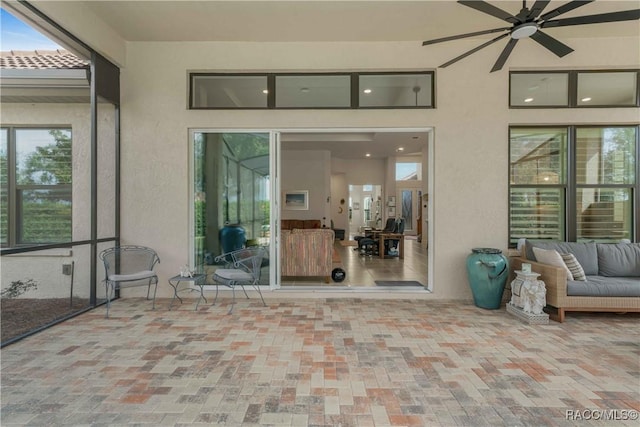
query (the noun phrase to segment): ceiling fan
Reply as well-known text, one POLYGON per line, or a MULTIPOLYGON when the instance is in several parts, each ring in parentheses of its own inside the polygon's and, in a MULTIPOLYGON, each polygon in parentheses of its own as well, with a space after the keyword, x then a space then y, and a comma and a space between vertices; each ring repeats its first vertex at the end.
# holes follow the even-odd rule
POLYGON ((557 27, 636 20, 640 19, 640 9, 606 13, 561 19, 553 19, 563 14, 587 4, 595 0, 573 0, 546 13, 541 14, 551 0, 536 0, 530 9, 526 5, 526 0, 523 0, 523 6, 517 15, 513 15, 484 1, 478 0, 459 0, 458 3, 508 22, 512 26, 491 29, 424 41, 422 46, 443 42, 493 33, 504 32, 504 33, 484 43, 441 65, 442 69, 508 36, 510 38, 490 72, 501 70, 519 39, 530 38, 560 57, 567 55, 574 50, 540 30, 557 27))

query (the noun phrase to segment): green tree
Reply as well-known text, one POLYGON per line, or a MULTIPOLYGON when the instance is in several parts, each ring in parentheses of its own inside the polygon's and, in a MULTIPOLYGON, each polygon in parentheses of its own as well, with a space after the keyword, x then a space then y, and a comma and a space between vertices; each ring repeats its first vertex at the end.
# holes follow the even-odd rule
POLYGON ((69 131, 56 129, 48 131, 55 141, 55 143, 38 147, 25 159, 24 166, 19 172, 18 182, 22 184, 31 184, 50 185, 71 184, 72 180, 72 170, 71 135, 69 131))

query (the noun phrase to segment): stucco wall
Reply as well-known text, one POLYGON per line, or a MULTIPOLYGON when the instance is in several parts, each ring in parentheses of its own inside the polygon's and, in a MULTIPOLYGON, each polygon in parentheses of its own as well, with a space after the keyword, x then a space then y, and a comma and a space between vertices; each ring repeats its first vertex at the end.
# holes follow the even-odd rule
MULTIPOLYGON (((565 41, 577 51, 560 60, 531 41, 516 49, 503 71, 488 73, 501 47, 488 48, 449 68, 436 70, 437 110, 372 111, 191 111, 187 110, 187 70, 248 71, 274 71, 397 70, 430 69, 449 59, 453 52, 442 46, 426 49, 415 43, 128 43, 126 66, 122 71, 122 149, 123 153, 122 234, 125 243, 149 244, 162 254, 161 281, 174 274, 187 260, 189 238, 188 151, 188 128, 242 129, 349 128, 434 128, 433 193, 429 196, 435 213, 429 220, 434 224, 433 245, 429 247, 434 257, 433 280, 433 299, 470 298, 463 262, 472 247, 487 246, 506 249, 508 242, 508 125, 513 124, 583 123, 637 123, 639 109, 539 110, 508 110, 508 68, 588 68, 637 67, 639 62, 639 42, 635 39, 576 39, 565 41)), ((471 42, 456 45, 460 52, 476 45, 471 42)), ((161 287, 159 292, 168 293, 167 287, 161 287)))

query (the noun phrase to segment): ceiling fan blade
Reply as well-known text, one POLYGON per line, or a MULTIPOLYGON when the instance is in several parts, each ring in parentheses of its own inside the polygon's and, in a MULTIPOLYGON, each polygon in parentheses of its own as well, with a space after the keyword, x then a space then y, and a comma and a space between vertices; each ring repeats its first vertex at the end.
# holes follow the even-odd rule
POLYGON ((519 39, 510 39, 509 41, 498 58, 496 62, 490 72, 494 72, 500 70, 501 70, 512 51, 519 39))
POLYGON ((511 27, 506 27, 502 28, 497 28, 493 29, 474 32, 441 38, 425 41, 422 44, 423 46, 453 40, 465 38, 480 35, 493 33, 502 31, 506 31, 511 30, 511 27))
POLYGON ((466 52, 459 56, 441 65, 440 68, 444 68, 470 55, 489 45, 494 43, 503 38, 508 36, 508 33, 505 33, 487 42, 486 42, 479 46, 466 52))
POLYGON ((562 57, 572 52, 574 50, 556 39, 540 31, 538 31, 529 37, 534 40, 538 43, 546 48, 555 54, 559 57, 562 57))
POLYGON ((574 0, 546 13, 538 18, 541 20, 548 20, 570 11, 585 5, 595 0, 574 0))
POLYGON ((602 23, 636 20, 640 19, 640 9, 631 10, 614 12, 570 18, 561 19, 543 22, 539 27, 547 28, 567 26, 578 25, 602 23))
POLYGON ((537 0, 533 5, 531 8, 529 13, 527 17, 528 20, 534 19, 539 15, 550 2, 550 0, 537 0))
POLYGON ((458 3, 470 7, 479 11, 493 16, 513 24, 517 24, 521 22, 514 16, 508 13, 501 9, 483 1, 473 0, 459 0, 458 3))

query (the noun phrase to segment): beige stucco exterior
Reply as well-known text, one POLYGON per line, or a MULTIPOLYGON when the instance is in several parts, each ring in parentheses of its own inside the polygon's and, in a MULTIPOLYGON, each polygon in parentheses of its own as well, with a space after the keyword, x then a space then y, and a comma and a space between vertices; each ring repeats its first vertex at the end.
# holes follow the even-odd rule
MULTIPOLYGON (((516 110, 508 108, 509 70, 589 69, 640 68, 640 41, 636 38, 580 38, 563 40, 576 50, 561 60, 530 40, 521 41, 522 48, 515 49, 504 70, 488 73, 503 46, 494 45, 447 68, 436 70, 436 108, 428 110, 359 110, 191 111, 187 109, 188 71, 248 72, 369 71, 403 71, 433 69, 453 56, 478 45, 476 40, 456 42, 455 52, 446 44, 422 47, 420 41, 410 42, 270 43, 242 42, 139 42, 105 41, 111 32, 102 25, 88 25, 82 18, 82 10, 74 10, 74 18, 62 22, 71 32, 121 66, 122 219, 121 232, 124 244, 143 244, 153 247, 161 254, 162 262, 158 267, 161 284, 189 260, 189 129, 242 130, 334 129, 433 128, 433 152, 431 176, 433 214, 429 219, 433 229, 429 248, 433 261, 431 299, 470 299, 464 262, 472 247, 493 247, 506 250, 508 242, 508 128, 515 124, 638 124, 639 108, 562 109, 516 110)), ((169 286, 160 286, 159 295, 169 296, 169 286)), ((69 11, 57 9, 58 14, 68 17, 69 11)), ((91 16, 90 24, 99 18, 91 16)))
MULTIPOLYGON (((433 299, 465 299, 470 297, 463 261, 473 246, 494 247, 506 250, 508 242, 508 127, 512 124, 577 124, 586 123, 626 124, 638 122, 638 109, 618 108, 580 110, 509 110, 508 105, 508 71, 488 73, 494 58, 490 50, 449 68, 436 71, 437 108, 432 110, 370 111, 193 111, 187 110, 187 72, 192 70, 229 71, 268 71, 411 70, 433 68, 447 52, 435 56, 415 43, 132 43, 127 46, 126 66, 122 70, 122 148, 123 152, 122 235, 126 243, 146 243, 165 255, 159 270, 166 278, 186 261, 189 243, 188 146, 189 128, 238 129, 346 128, 434 128, 433 217, 433 299), (139 159, 149 159, 147 168, 141 168, 139 159)), ((546 69, 560 67, 565 69, 637 67, 639 62, 639 40, 577 39, 570 42, 577 51, 562 61, 533 46, 515 53, 510 63, 511 68, 546 69)))

